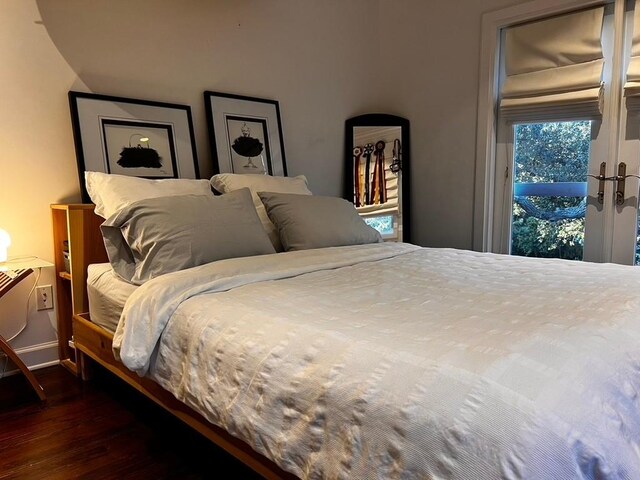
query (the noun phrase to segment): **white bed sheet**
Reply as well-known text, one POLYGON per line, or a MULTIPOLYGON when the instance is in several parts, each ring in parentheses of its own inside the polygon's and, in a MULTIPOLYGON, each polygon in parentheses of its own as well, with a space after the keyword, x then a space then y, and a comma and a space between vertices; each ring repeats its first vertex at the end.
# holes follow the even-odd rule
POLYGON ((137 287, 125 281, 116 275, 109 263, 101 263, 88 265, 87 286, 89 305, 89 311, 92 322, 104 328, 112 333, 115 332, 116 328, 121 316, 126 301, 137 287))
POLYGON ((569 479, 640 479, 640 270, 630 267, 552 260, 537 260, 448 249, 431 249, 387 243, 290 253, 223 261, 160 277, 140 287, 130 297, 114 338, 114 352, 132 369, 149 376, 199 412, 300 478, 569 479))

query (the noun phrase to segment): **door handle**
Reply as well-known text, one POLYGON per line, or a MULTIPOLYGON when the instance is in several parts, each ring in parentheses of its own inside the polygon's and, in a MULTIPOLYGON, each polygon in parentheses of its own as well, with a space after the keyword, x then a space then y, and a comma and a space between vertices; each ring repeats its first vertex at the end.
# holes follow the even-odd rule
POLYGON ((626 170, 626 162, 621 162, 618 166, 618 174, 616 179, 617 183, 615 195, 616 199, 616 204, 620 205, 624 203, 625 189, 626 177, 627 179, 626 170))
POLYGON ((606 162, 601 162, 600 166, 599 175, 595 175, 589 174, 586 176, 594 178, 599 180, 599 183, 597 195, 598 203, 603 204, 604 199, 605 181, 613 179, 613 177, 605 177, 606 169, 606 162))
POLYGON ((626 162, 621 162, 618 166, 618 170, 617 175, 609 177, 605 177, 606 166, 606 162, 602 162, 600 165, 600 171, 599 175, 588 174, 588 176, 599 180, 598 192, 597 193, 598 203, 602 204, 604 200, 605 181, 616 181, 616 186, 615 197, 617 205, 622 205, 625 200, 625 196, 626 178, 631 177, 640 178, 640 175, 626 174, 626 162))
POLYGON ((640 178, 639 175, 630 174, 626 174, 626 162, 621 162, 618 166, 618 174, 615 179, 617 183, 615 195, 616 195, 616 205, 622 205, 625 200, 625 184, 626 178, 632 177, 636 178, 640 178))

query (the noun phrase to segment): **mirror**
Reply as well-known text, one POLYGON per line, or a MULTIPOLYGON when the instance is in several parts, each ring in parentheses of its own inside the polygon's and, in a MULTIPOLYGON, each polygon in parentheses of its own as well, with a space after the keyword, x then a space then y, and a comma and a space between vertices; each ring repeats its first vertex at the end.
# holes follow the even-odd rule
POLYGON ((346 122, 345 143, 345 198, 353 202, 356 208, 367 224, 377 229, 385 241, 410 242, 409 212, 409 121, 404 118, 388 114, 372 113, 349 118, 346 122))

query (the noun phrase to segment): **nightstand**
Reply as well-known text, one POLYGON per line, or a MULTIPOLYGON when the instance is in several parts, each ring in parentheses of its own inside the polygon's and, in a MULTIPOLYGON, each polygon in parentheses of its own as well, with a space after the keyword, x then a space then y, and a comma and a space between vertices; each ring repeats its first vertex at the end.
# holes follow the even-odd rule
MULTIPOLYGON (((16 285, 29 276, 35 268, 51 267, 53 264, 34 257, 30 257, 27 259, 9 260, 0 264, 0 298, 12 289, 16 285)), ((45 401, 46 397, 43 389, 33 374, 19 357, 9 343, 0 334, 0 350, 14 363, 29 382, 41 401, 45 401)))

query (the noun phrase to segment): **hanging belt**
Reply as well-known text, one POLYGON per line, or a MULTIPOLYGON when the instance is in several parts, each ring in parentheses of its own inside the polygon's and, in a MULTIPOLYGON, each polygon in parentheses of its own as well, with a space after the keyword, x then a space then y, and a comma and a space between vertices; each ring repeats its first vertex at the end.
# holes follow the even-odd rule
POLYGON ((375 154, 376 158, 372 183, 372 203, 381 204, 386 202, 386 190, 384 154, 386 143, 382 140, 375 143, 375 154))
POLYGON ((353 180, 354 188, 354 201, 356 208, 361 206, 361 167, 361 163, 362 147, 356 146, 353 150, 354 174, 353 180))
POLYGON ((369 186, 370 178, 370 166, 371 156, 374 151, 374 145, 371 143, 369 143, 364 146, 365 166, 365 189, 364 196, 365 194, 364 204, 368 205, 372 204, 372 199, 370 196, 370 190, 369 186))
POLYGON ((396 174, 400 171, 402 167, 401 156, 401 143, 399 139, 395 139, 394 141, 392 162, 390 166, 391 171, 396 174))

